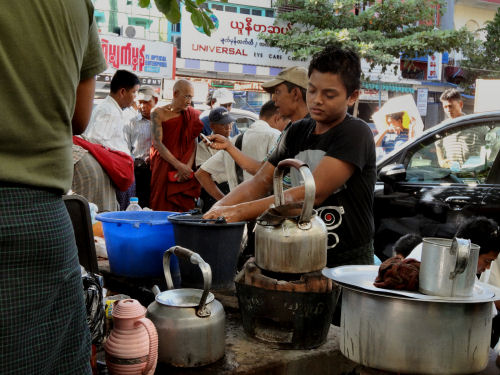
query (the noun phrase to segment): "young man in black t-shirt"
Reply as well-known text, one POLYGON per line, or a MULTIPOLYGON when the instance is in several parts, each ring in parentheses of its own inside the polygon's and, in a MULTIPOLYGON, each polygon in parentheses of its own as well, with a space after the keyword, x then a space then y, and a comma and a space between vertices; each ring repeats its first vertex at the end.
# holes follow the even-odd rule
MULTIPOLYGON (((361 120, 347 114, 348 106, 353 105, 359 94, 361 69, 359 57, 351 51, 339 49, 335 47, 327 47, 313 57, 309 67, 309 82, 307 92, 307 104, 311 118, 295 122, 286 132, 273 154, 252 179, 245 182, 215 205, 204 217, 211 218, 223 216, 230 222, 253 219, 265 211, 274 201, 274 197, 265 197, 272 186, 273 172, 279 161, 289 158, 296 158, 307 163, 312 171, 316 185, 315 206, 320 216, 325 222, 329 231, 328 250, 328 267, 346 264, 373 264, 373 251, 372 238, 374 229, 372 208, 374 186, 376 178, 375 151, 373 136, 368 125, 361 120)), ((292 185, 297 186, 286 191, 284 199, 288 202, 304 200, 304 186, 298 186, 300 176, 292 170, 292 185)))

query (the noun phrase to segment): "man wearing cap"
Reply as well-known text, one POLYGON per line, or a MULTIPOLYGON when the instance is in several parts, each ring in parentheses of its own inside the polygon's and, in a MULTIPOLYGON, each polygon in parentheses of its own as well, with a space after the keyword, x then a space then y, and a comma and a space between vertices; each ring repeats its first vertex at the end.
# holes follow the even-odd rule
POLYGON ((138 94, 139 110, 140 113, 124 126, 124 135, 130 152, 134 160, 134 172, 136 184, 136 195, 139 200, 140 207, 149 207, 149 202, 151 175, 149 156, 150 148, 152 144, 151 137, 151 111, 156 105, 158 101, 158 95, 154 88, 146 85, 141 87, 138 94))
MULTIPOLYGON (((264 83, 261 85, 263 89, 272 94, 272 98, 274 105, 278 108, 279 114, 282 118, 288 118, 288 122, 284 130, 293 122, 309 117, 308 109, 306 103, 306 94, 308 83, 308 74, 306 69, 302 67, 290 67, 280 72, 274 79, 264 83)), ((240 167, 247 172, 251 174, 255 174, 271 154, 273 149, 269 153, 266 158, 257 160, 242 152, 237 148, 233 147, 230 141, 221 137, 213 137, 212 142, 212 147, 221 150, 226 150, 240 167)), ((281 135, 277 142, 280 143, 281 135)))
MULTIPOLYGON (((207 136, 213 133, 210 127, 209 120, 208 115, 209 117, 210 110, 214 108, 220 107, 224 107, 227 111, 231 111, 232 105, 235 103, 233 93, 226 88, 222 88, 214 90, 207 103, 211 109, 206 111, 203 112, 200 116, 200 120, 203 122, 204 126, 202 133, 207 136)), ((234 122, 230 135, 232 137, 233 137, 241 133, 234 122)))
MULTIPOLYGON (((212 109, 208 117, 212 131, 212 134, 218 134, 225 137, 229 137, 234 119, 226 108, 222 107, 217 107, 219 108, 212 109)), ((196 165, 197 169, 210 158, 218 152, 218 150, 211 148, 204 139, 198 143, 196 155, 196 165)), ((226 171, 223 169, 213 174, 209 177, 214 186, 215 184, 215 190, 219 190, 222 194, 226 194, 230 192, 226 171)), ((202 184, 202 189, 200 197, 203 202, 203 212, 206 212, 216 201, 209 192, 204 189, 202 184)), ((198 178, 198 172, 194 175, 198 178)))
POLYGON ((308 85, 308 79, 307 70, 302 67, 295 66, 283 70, 273 79, 261 85, 263 89, 272 94, 272 99, 278 108, 281 115, 287 117, 293 122, 307 117, 309 112, 306 103, 306 93, 308 85))

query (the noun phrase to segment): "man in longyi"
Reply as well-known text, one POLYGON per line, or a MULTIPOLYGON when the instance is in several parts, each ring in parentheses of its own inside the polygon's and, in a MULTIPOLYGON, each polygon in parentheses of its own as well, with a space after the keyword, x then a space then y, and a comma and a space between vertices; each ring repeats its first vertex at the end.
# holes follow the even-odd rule
POLYGON ((197 138, 203 128, 203 124, 199 119, 200 112, 190 106, 194 93, 193 85, 188 81, 181 79, 174 84, 173 91, 173 99, 172 104, 155 109, 151 116, 152 124, 152 146, 150 151, 151 167, 151 186, 150 205, 153 210, 184 212, 194 208, 195 204, 195 199, 199 197, 201 187, 194 177, 193 166, 197 144, 197 138))

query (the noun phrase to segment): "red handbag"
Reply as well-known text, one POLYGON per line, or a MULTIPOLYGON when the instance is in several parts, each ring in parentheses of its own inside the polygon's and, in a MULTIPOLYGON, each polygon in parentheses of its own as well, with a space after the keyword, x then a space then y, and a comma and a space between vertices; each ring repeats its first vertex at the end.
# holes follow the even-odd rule
POLYGON ((87 141, 80 137, 73 136, 73 143, 89 151, 92 155, 99 163, 106 172, 117 188, 122 192, 127 190, 131 186, 134 181, 134 162, 132 157, 123 152, 107 148, 99 144, 95 144, 87 141))

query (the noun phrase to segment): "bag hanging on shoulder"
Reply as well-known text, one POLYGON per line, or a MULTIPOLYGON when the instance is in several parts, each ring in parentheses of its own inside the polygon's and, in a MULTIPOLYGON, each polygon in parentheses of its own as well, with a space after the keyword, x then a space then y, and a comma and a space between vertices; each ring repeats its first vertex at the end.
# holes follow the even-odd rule
POLYGON ((124 192, 131 186, 134 181, 134 161, 131 156, 123 152, 107 148, 99 144, 95 144, 87 141, 80 137, 73 136, 73 143, 89 151, 106 172, 115 185, 120 191, 124 192))

